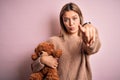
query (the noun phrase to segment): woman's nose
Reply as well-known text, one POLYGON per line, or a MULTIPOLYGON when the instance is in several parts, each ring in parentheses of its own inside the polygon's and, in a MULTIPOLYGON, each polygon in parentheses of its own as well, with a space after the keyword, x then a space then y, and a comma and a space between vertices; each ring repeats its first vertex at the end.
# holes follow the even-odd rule
POLYGON ((73 21, 74 20, 70 19, 69 24, 71 27, 73 25, 73 21))

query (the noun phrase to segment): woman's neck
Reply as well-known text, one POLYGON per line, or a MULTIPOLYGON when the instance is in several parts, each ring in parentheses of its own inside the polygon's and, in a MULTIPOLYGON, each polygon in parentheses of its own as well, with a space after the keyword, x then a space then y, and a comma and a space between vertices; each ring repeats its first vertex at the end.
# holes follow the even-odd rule
POLYGON ((78 42, 78 44, 81 40, 81 37, 77 34, 79 33, 76 33, 72 34, 66 34, 68 35, 64 36, 64 40, 68 43, 69 43, 69 44, 78 42))
POLYGON ((80 32, 72 33, 67 33, 63 32, 62 31, 64 40, 68 40, 66 41, 73 40, 79 40, 80 39, 80 35, 78 33, 80 32))
POLYGON ((75 33, 69 34, 68 33, 68 38, 75 38, 79 37, 78 34, 78 32, 75 33))

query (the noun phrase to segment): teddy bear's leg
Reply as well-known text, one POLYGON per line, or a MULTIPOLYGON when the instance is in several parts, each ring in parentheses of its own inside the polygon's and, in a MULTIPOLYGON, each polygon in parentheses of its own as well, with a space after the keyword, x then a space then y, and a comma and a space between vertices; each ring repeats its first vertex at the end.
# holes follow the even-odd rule
POLYGON ((32 73, 29 78, 29 80, 43 80, 43 74, 40 72, 36 73, 32 73))
POLYGON ((57 69, 54 69, 50 68, 47 74, 46 79, 47 80, 59 80, 59 78, 58 74, 57 69))

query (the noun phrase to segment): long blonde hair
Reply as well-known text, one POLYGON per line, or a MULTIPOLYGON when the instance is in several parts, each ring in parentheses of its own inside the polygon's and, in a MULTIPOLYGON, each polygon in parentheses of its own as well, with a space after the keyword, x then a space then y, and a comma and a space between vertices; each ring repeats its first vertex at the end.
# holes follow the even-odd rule
MULTIPOLYGON (((80 20, 80 24, 83 25, 83 16, 81 11, 79 7, 74 3, 69 3, 65 4, 62 8, 59 16, 60 22, 61 27, 64 32, 67 33, 67 30, 63 22, 63 18, 62 18, 64 14, 66 11, 70 11, 71 10, 76 12, 77 13, 78 13, 80 20)), ((80 30, 78 34, 80 35, 80 30)), ((62 30, 61 33, 63 33, 62 30)))

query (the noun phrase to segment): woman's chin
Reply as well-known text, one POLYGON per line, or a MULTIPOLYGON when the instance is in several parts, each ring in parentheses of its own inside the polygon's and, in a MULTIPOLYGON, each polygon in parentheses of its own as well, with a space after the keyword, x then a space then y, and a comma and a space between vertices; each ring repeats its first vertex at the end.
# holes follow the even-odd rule
POLYGON ((68 33, 73 34, 75 34, 79 32, 77 31, 71 31, 68 33))

